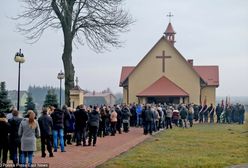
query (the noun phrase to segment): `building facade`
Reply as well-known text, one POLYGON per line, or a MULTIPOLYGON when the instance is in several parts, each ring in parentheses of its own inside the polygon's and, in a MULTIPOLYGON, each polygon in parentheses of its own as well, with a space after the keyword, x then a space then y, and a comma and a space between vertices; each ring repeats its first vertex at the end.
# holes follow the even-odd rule
POLYGON ((200 104, 204 102, 208 104, 215 104, 216 94, 216 89, 219 85, 219 69, 217 65, 203 66, 195 66, 192 59, 186 60, 180 52, 174 47, 175 39, 175 32, 170 22, 164 34, 136 66, 123 66, 122 68, 119 87, 123 87, 123 103, 164 103, 191 103, 200 104))

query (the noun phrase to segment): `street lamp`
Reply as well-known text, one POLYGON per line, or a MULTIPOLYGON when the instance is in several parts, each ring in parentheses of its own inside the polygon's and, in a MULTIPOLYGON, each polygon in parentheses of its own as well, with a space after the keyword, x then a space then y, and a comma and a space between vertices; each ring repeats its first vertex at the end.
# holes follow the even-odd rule
POLYGON ((17 104, 17 108, 18 112, 19 110, 20 102, 19 104, 20 100, 19 102, 20 96, 20 75, 21 63, 24 63, 25 61, 23 53, 21 53, 21 49, 20 48, 19 52, 17 52, 14 58, 15 62, 19 63, 18 78, 18 89, 17 104))
POLYGON ((62 79, 64 79, 64 72, 63 74, 62 69, 58 74, 57 78, 60 80, 60 109, 61 107, 61 89, 62 79))

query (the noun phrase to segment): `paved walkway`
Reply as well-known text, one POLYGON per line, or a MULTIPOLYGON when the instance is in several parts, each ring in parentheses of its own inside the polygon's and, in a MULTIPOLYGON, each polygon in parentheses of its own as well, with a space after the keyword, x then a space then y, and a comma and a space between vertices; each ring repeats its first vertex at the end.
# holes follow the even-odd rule
POLYGON ((150 136, 148 134, 147 136, 143 135, 143 129, 139 128, 130 128, 130 132, 128 133, 116 134, 116 136, 107 136, 103 138, 99 138, 95 147, 91 146, 84 147, 82 146, 68 145, 65 147, 66 153, 58 152, 54 153, 55 157, 51 158, 47 157, 45 158, 41 158, 41 152, 37 152, 34 158, 33 163, 48 163, 50 168, 91 168, 95 167, 116 156, 128 150, 138 144, 142 142, 150 136))

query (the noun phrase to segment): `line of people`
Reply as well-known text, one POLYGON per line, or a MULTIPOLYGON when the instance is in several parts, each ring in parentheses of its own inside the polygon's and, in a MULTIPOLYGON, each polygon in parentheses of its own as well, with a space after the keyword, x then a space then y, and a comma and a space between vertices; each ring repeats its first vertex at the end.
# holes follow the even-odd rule
POLYGON ((8 115, 8 120, 3 112, 0 113, 0 130, 1 134, 0 139, 0 162, 3 168, 7 162, 8 151, 10 151, 10 158, 13 162, 14 167, 26 167, 26 161, 28 158, 28 167, 32 165, 33 156, 36 149, 36 139, 41 138, 41 157, 46 157, 46 148, 49 154, 49 157, 54 157, 54 153, 60 148, 61 152, 66 152, 65 147, 67 145, 71 145, 74 141, 76 146, 96 146, 98 136, 102 137, 110 135, 114 137, 117 131, 121 134, 122 132, 129 132, 130 122, 129 124, 131 114, 129 108, 125 105, 122 106, 116 105, 112 107, 106 106, 91 106, 87 107, 83 105, 78 106, 75 110, 66 106, 61 109, 56 106, 58 105, 53 105, 42 109, 42 115, 37 119, 35 113, 30 109, 24 118, 20 117, 19 112, 15 109, 13 109, 11 115, 8 115))
POLYGON ((0 149, 1 167, 8 167, 10 166, 6 165, 7 162, 8 150, 10 150, 10 159, 13 160, 13 166, 10 167, 26 167, 26 161, 28 157, 28 162, 31 166, 33 157, 33 153, 36 149, 36 140, 40 135, 40 131, 38 122, 35 119, 35 114, 32 110, 28 111, 27 116, 26 118, 21 118, 19 117, 19 113, 15 108, 12 112, 12 116, 11 118, 7 120, 6 115, 2 112, 0 112, 0 130, 1 134, 0 139, 0 149))
POLYGON ((142 107, 142 111, 140 115, 142 120, 144 130, 144 134, 147 135, 148 133, 151 134, 160 130, 161 129, 172 129, 172 124, 176 124, 174 125, 184 128, 188 128, 188 124, 191 128, 193 125, 193 110, 192 112, 193 107, 192 105, 187 108, 187 106, 183 105, 166 105, 156 104, 158 105, 152 104, 147 104, 142 107))
POLYGON ((7 158, 8 150, 10 150, 10 158, 13 162, 14 165, 21 164, 26 164, 26 158, 28 158, 28 163, 32 164, 33 153, 36 149, 36 138, 40 137, 41 141, 41 156, 46 158, 46 149, 47 149, 50 157, 54 157, 54 153, 60 148, 61 152, 65 152, 65 145, 71 145, 74 141, 76 146, 95 146, 97 142, 97 137, 104 137, 109 135, 113 136, 117 133, 128 132, 130 126, 143 127, 145 135, 158 131, 161 129, 172 129, 172 124, 179 127, 185 128, 193 126, 193 121, 201 123, 214 123, 214 117, 217 116, 217 123, 233 123, 237 122, 240 124, 244 124, 244 115, 245 111, 244 106, 240 104, 223 106, 223 105, 218 104, 216 108, 211 104, 208 108, 207 104, 203 106, 192 104, 173 104, 169 105, 163 104, 133 104, 127 105, 116 105, 112 107, 103 105, 101 106, 90 106, 80 105, 75 110, 66 106, 61 109, 54 105, 47 108, 43 108, 41 116, 36 121, 36 114, 31 110, 28 111, 28 115, 23 118, 19 117, 19 112, 15 109, 13 109, 12 114, 7 117, 4 113, 0 112, 0 130, 1 134, 0 139, 0 163, 3 164, 7 162, 7 158))
POLYGON ((194 122, 205 123, 214 123, 215 119, 215 115, 217 119, 215 123, 236 123, 243 124, 244 122, 245 110, 244 105, 239 104, 233 105, 228 105, 224 106, 219 104, 215 107, 211 103, 210 106, 204 105, 197 105, 192 103, 190 104, 145 104, 147 105, 140 104, 132 104, 131 103, 129 107, 132 115, 130 122, 131 126, 144 126, 144 134, 155 132, 160 129, 168 128, 172 128, 172 123, 178 126, 185 128, 189 126, 192 127, 194 122))

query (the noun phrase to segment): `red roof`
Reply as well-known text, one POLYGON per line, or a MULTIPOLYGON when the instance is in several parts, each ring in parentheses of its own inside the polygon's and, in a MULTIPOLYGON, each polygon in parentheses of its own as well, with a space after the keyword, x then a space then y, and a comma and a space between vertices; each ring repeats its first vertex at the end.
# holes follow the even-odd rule
POLYGON ((207 84, 209 86, 219 86, 219 70, 218 66, 193 66, 193 67, 195 70, 199 75, 207 84))
POLYGON ((120 87, 122 84, 133 70, 135 69, 135 66, 126 66, 122 67, 122 69, 120 81, 120 87))
POLYGON ((173 28, 171 23, 169 23, 166 29, 165 34, 168 34, 166 33, 171 34, 174 33, 172 34, 176 33, 173 28))
POLYGON ((156 81, 144 90, 137 95, 138 97, 147 96, 188 96, 188 93, 186 92, 185 91, 170 80, 164 76, 161 77, 161 78, 156 81))

